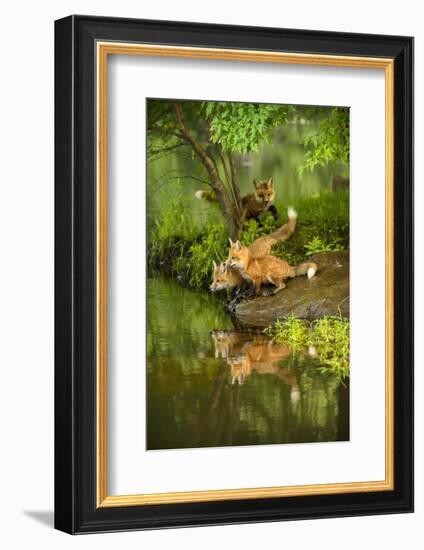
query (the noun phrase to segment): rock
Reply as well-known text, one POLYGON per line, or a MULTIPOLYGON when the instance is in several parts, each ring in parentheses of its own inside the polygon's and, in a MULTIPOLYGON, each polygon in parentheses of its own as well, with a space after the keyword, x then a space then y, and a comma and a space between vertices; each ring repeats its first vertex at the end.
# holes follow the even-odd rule
POLYGON ((314 255, 310 260, 316 262, 318 266, 318 272, 310 281, 304 276, 293 279, 288 279, 286 288, 274 296, 266 297, 259 297, 237 305, 234 313, 237 320, 243 325, 253 327, 266 327, 273 323, 277 320, 292 314, 298 317, 311 320, 319 318, 325 315, 341 315, 345 317, 349 317, 349 251, 339 251, 335 252, 327 252, 314 255))

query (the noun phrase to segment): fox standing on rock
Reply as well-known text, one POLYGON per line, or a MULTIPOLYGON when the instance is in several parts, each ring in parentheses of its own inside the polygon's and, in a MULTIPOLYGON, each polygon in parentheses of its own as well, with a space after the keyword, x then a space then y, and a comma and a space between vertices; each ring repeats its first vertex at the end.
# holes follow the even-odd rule
MULTIPOLYGON (((269 235, 258 238, 248 247, 251 258, 258 258, 269 255, 274 244, 287 240, 293 234, 295 230, 297 219, 297 212, 292 208, 288 208, 288 215, 289 221, 280 227, 269 235)), ((218 266, 214 260, 213 265, 213 280, 210 289, 213 292, 224 290, 239 289, 246 284, 246 281, 237 269, 231 268, 227 262, 222 262, 218 266)))
MULTIPOLYGON (((259 181, 257 180, 252 180, 256 191, 243 197, 242 198, 242 221, 253 219, 258 220, 260 215, 267 211, 271 212, 275 220, 278 218, 278 213, 274 204, 275 198, 275 190, 273 178, 269 176, 268 180, 259 181)), ((206 200, 210 202, 217 202, 216 194, 212 191, 208 191, 200 190, 195 193, 196 198, 206 200)))
POLYGON ((248 248, 237 241, 235 243, 231 242, 229 257, 226 264, 233 269, 238 271, 243 278, 253 284, 257 296, 259 294, 262 284, 270 284, 276 286, 273 290, 262 295, 273 295, 285 288, 285 279, 307 274, 309 280, 315 275, 318 268, 316 263, 310 262, 306 262, 295 266, 291 266, 286 262, 274 256, 269 255, 259 258, 252 258, 248 248))

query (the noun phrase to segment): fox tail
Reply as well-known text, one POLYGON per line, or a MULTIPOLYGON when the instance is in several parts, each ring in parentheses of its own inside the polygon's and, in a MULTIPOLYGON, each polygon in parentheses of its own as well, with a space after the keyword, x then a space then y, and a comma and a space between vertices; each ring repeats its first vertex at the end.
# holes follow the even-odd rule
POLYGON ((274 239, 276 243, 287 240, 294 233, 296 225, 298 213, 292 207, 288 207, 288 215, 289 221, 268 236, 274 239))
POLYGON ((212 191, 199 190, 195 192, 195 197, 200 200, 206 200, 209 202, 217 202, 216 194, 212 191))
POLYGON ((305 262, 295 266, 293 266, 291 272, 290 276, 293 277, 301 276, 303 275, 307 275, 308 279, 311 279, 316 273, 318 269, 318 267, 316 263, 312 262, 305 262))

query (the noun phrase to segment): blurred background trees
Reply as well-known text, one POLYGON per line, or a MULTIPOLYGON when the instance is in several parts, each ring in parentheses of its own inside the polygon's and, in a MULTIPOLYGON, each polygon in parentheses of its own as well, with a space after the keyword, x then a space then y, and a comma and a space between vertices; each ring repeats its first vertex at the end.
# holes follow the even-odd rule
MULTIPOLYGON (((286 105, 225 102, 177 101, 150 99, 148 103, 147 132, 148 176, 149 193, 154 193, 166 184, 169 191, 189 189, 193 193, 194 186, 212 191, 216 196, 229 236, 235 240, 242 228, 241 195, 254 190, 248 182, 248 173, 255 172, 254 178, 263 179, 273 175, 276 183, 278 197, 279 185, 285 186, 300 182, 321 167, 327 167, 327 183, 329 171, 348 173, 349 153, 349 109, 339 107, 315 107, 286 105), (282 165, 291 165, 289 182, 286 174, 282 183, 278 177, 282 165), (257 167, 265 164, 266 173, 257 173, 257 167), (293 165, 293 154, 296 158, 293 165)), ((158 200, 155 206, 161 208, 158 200)))

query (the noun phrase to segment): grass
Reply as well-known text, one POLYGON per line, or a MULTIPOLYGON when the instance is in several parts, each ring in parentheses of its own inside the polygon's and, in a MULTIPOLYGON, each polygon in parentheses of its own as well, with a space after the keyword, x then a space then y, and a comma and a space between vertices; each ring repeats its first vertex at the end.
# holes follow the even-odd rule
POLYGON ((284 259, 293 265, 304 261, 305 257, 320 252, 349 249, 349 196, 347 192, 340 192, 334 193, 328 192, 315 196, 298 199, 293 205, 298 213, 298 220, 295 232, 289 240, 278 244, 273 247, 273 254, 284 259))
POLYGON ((191 211, 186 205, 183 198, 179 197, 173 201, 171 205, 164 209, 159 219, 150 232, 148 246, 148 264, 150 268, 158 269, 177 279, 182 283, 195 289, 206 288, 210 282, 213 260, 220 262, 227 256, 228 245, 228 237, 225 225, 216 223, 209 225, 205 228, 199 228, 194 221, 191 211))
POLYGON ((277 342, 286 344, 295 350, 300 350, 307 347, 314 348, 323 366, 321 370, 337 374, 341 377, 345 377, 349 375, 349 339, 350 325, 349 320, 342 317, 335 317, 325 316, 315 321, 311 322, 292 316, 289 316, 281 320, 277 320, 275 324, 264 330, 264 333, 274 338, 277 342))
MULTIPOLYGON (((160 217, 150 231, 148 249, 148 263, 151 268, 158 269, 177 279, 182 283, 196 289, 207 288, 210 283, 213 261, 220 262, 228 256, 228 235, 224 224, 214 223, 201 228, 195 223, 191 209, 187 205, 179 192, 162 212, 160 217)), ((274 246, 272 253, 293 265, 303 262, 306 257, 319 252, 349 248, 349 195, 345 192, 332 193, 328 192, 316 196, 298 199, 292 205, 298 212, 298 220, 296 230, 290 239, 274 246)), ((239 240, 249 246, 256 238, 268 234, 287 221, 286 216, 276 222, 270 214, 262 217, 260 225, 254 220, 245 223, 239 240)))

